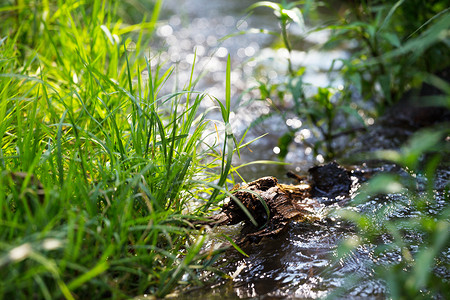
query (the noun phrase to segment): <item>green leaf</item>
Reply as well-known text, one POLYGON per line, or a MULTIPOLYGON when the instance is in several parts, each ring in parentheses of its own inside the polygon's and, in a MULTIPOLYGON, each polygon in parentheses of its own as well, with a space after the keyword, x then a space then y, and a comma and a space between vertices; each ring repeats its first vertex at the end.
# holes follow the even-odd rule
POLYGON ((439 16, 439 20, 432 25, 425 31, 416 38, 409 39, 407 43, 404 43, 402 47, 384 54, 382 58, 386 59, 395 57, 403 55, 407 53, 413 53, 415 57, 419 57, 426 50, 435 44, 442 41, 443 42, 448 41, 449 34, 448 31, 448 24, 450 24, 450 13, 447 13, 442 16, 439 16))
POLYGON ((73 280, 67 285, 70 290, 74 290, 90 280, 108 270, 109 266, 107 262, 105 261, 101 261, 103 262, 100 262, 90 270, 89 271, 82 274, 73 280))
POLYGON ((226 119, 224 119, 225 122, 229 122, 229 117, 231 110, 231 70, 230 53, 227 58, 226 73, 226 98, 225 96, 226 104, 226 109, 227 115, 226 119))
POLYGON ((397 9, 404 1, 405 0, 399 0, 393 5, 386 17, 381 25, 378 30, 379 31, 383 30, 389 23, 393 15, 397 9))
POLYGON ((253 10, 258 7, 268 7, 274 10, 275 11, 280 12, 281 10, 281 5, 277 3, 268 1, 261 1, 252 5, 247 8, 247 11, 249 11, 253 10))
POLYGON ((280 152, 278 155, 278 156, 280 159, 284 159, 288 153, 290 151, 288 150, 290 145, 294 139, 294 133, 292 132, 288 132, 283 135, 283 136, 279 138, 278 143, 278 147, 280 148, 280 152))
POLYGON ((238 252, 247 257, 249 257, 249 255, 244 252, 230 237, 224 234, 220 235, 222 236, 231 243, 231 244, 238 252))
POLYGON ((302 30, 306 29, 305 28, 305 25, 303 16, 299 8, 295 7, 295 8, 289 10, 283 9, 282 12, 283 13, 287 15, 292 21, 299 25, 302 30))
POLYGON ((365 184, 358 194, 354 199, 354 203, 364 203, 369 197, 377 194, 386 193, 397 193, 402 192, 404 188, 402 184, 398 182, 398 177, 394 175, 390 174, 379 174, 370 179, 370 180, 366 186, 365 184))
POLYGON ((397 48, 401 46, 401 43, 397 35, 391 32, 386 32, 388 33, 383 33, 382 36, 393 46, 397 48))

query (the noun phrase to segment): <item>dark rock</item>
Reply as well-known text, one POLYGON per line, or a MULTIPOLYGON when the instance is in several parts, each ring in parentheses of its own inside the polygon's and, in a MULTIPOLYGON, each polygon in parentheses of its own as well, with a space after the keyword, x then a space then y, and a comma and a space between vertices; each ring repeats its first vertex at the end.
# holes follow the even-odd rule
POLYGON ((327 197, 328 199, 335 198, 341 196, 348 195, 352 185, 352 181, 349 175, 347 170, 340 166, 336 162, 332 162, 327 164, 313 167, 308 170, 312 178, 312 191, 311 193, 312 197, 327 197))

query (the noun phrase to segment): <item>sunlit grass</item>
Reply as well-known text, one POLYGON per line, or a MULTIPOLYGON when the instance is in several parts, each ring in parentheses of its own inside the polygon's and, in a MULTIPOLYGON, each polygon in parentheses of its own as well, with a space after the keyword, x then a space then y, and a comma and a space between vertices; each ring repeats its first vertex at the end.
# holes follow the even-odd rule
POLYGON ((161 89, 173 72, 173 67, 152 66, 144 41, 156 24, 156 14, 136 25, 122 23, 116 14, 121 1, 94 1, 87 3, 72 1, 21 1, 14 5, 0 7, 4 21, 0 38, 0 266, 0 298, 125 298, 145 293, 163 296, 172 291, 181 279, 191 282, 197 280, 196 270, 209 266, 216 253, 201 254, 200 248, 208 237, 191 228, 190 221, 201 216, 219 199, 220 189, 226 182, 235 145, 228 121, 230 107, 229 82, 228 78, 225 106, 219 101, 227 128, 223 153, 217 152, 214 145, 205 143, 205 129, 212 125, 205 114, 198 111, 201 101, 211 101, 207 95, 192 91, 192 74, 184 89, 170 94, 160 94, 161 89))

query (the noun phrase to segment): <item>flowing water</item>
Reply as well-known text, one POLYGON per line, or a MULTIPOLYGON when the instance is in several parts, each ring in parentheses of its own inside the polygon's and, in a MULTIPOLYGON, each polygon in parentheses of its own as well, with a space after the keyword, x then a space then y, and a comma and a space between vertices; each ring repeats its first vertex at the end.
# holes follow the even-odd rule
MULTIPOLYGON (((171 64, 176 64, 176 81, 181 88, 187 81, 195 58, 194 79, 199 78, 194 90, 205 92, 221 101, 225 99, 225 80, 227 55, 231 57, 231 78, 232 112, 229 119, 238 141, 250 125, 263 116, 265 121, 252 127, 246 138, 246 142, 265 134, 265 136, 242 150, 242 160, 235 160, 236 165, 242 162, 261 160, 277 160, 276 148, 280 134, 288 131, 288 126, 298 130, 300 136, 307 138, 313 136, 309 128, 304 127, 297 115, 288 115, 287 120, 276 114, 270 116, 271 106, 267 101, 258 99, 260 95, 254 90, 257 84, 253 76, 256 72, 274 84, 284 81, 287 73, 288 61, 288 53, 284 48, 272 49, 272 44, 279 41, 275 35, 254 32, 260 29, 280 33, 277 17, 270 8, 261 8, 249 15, 245 10, 256 1, 244 0, 240 1, 202 0, 166 0, 161 25, 157 31, 157 41, 151 50, 154 61, 167 61, 171 64)), ((326 30, 306 35, 302 40, 302 44, 306 51, 294 50, 291 57, 294 68, 305 67, 304 84, 311 84, 311 90, 320 86, 343 86, 338 79, 330 80, 328 70, 335 59, 347 57, 347 52, 338 50, 323 52, 318 51, 316 46, 326 41, 329 34, 326 30)), ((307 170, 313 163, 324 161, 322 156, 314 157, 310 147, 305 147, 299 138, 292 145, 286 160, 294 171, 307 170)), ((251 174, 265 175, 284 175, 286 169, 275 165, 252 166, 241 169, 247 181, 256 178, 251 174)), ((295 23, 289 27, 291 36, 304 33, 295 23)), ((218 104, 208 97, 202 103, 204 110, 218 104)), ((221 113, 216 109, 207 116, 212 119, 221 120, 221 113)), ((335 67, 339 67, 339 63, 335 63, 335 67)))
MULTIPOLYGON (((336 205, 327 206, 323 205, 321 210, 322 220, 311 223, 291 222, 286 230, 275 238, 264 239, 259 244, 242 247, 249 256, 245 257, 233 250, 226 253, 218 264, 223 272, 227 273, 232 279, 224 280, 205 288, 194 290, 178 296, 182 299, 313 299, 327 297, 333 290, 337 299, 386 299, 386 281, 374 278, 374 267, 400 262, 404 258, 400 250, 389 250, 380 255, 376 253, 375 246, 367 243, 361 245, 341 259, 337 259, 337 246, 342 240, 358 238, 354 227, 333 213, 334 209, 339 210, 354 210, 378 217, 376 227, 385 220, 417 217, 422 213, 411 209, 411 202, 404 194, 390 194, 383 196, 375 197, 363 204, 340 207, 336 205)), ((429 205, 427 213, 435 214, 446 207, 449 195, 443 189, 448 183, 450 172, 442 171, 437 175, 441 180, 434 195, 435 201, 429 205)), ((450 281, 450 272, 448 268, 450 261, 450 247, 441 257, 441 267, 435 271, 442 277, 450 281)), ((410 245, 412 253, 420 247, 423 237, 418 232, 412 231, 404 238, 410 245)), ((236 227, 216 229, 216 233, 236 236, 240 228, 236 227)), ((392 242, 391 237, 387 235, 381 237, 380 243, 388 244, 392 242)), ((394 167, 385 164, 384 168, 391 169, 394 167)))
MULTIPOLYGON (((338 242, 356 235, 354 228, 342 219, 325 214, 321 221, 310 224, 291 222, 287 230, 277 238, 264 240, 259 245, 243 248, 250 257, 244 257, 235 251, 228 251, 219 263, 221 270, 234 279, 221 281, 214 285, 192 291, 184 295, 177 295, 181 299, 237 299, 241 298, 280 299, 290 298, 301 299, 321 298, 338 288, 344 288, 347 292, 340 298, 349 299, 386 299, 385 282, 373 278, 373 266, 400 260, 400 253, 388 253, 381 260, 373 255, 374 247, 370 245, 363 245, 343 259, 336 262, 338 242)), ((243 92, 255 86, 252 75, 258 67, 272 81, 282 80, 287 68, 286 50, 273 50, 270 46, 275 40, 274 36, 260 33, 249 33, 221 39, 228 35, 255 28, 279 31, 276 18, 268 8, 248 15, 244 12, 254 1, 247 0, 233 1, 211 0, 166 0, 161 25, 157 31, 158 40, 150 51, 162 61, 166 60, 177 65, 177 81, 184 84, 188 80, 194 58, 196 62, 194 78, 205 72, 194 89, 207 92, 220 100, 224 100, 225 90, 226 57, 230 54, 232 61, 232 90, 234 111, 231 116, 232 129, 239 139, 250 124, 258 118, 269 113, 270 107, 265 101, 257 101, 244 106, 255 94, 243 92)), ((293 116, 289 125, 280 117, 272 116, 259 125, 252 128, 248 135, 248 139, 267 133, 267 135, 242 151, 242 159, 236 163, 260 160, 276 160, 275 148, 278 139, 288 126, 294 126, 307 135, 310 128, 303 128, 300 120, 293 116)), ((325 31, 308 37, 310 52, 295 51, 292 57, 294 65, 308 67, 305 79, 316 86, 340 85, 339 80, 330 81, 326 73, 334 59, 348 55, 345 51, 322 52, 314 51, 314 45, 322 42, 328 37, 325 31)), ((290 183, 285 175, 288 169, 304 174, 309 167, 323 159, 312 155, 310 150, 299 142, 293 144, 286 159, 291 165, 287 166, 273 165, 254 165, 242 169, 241 175, 248 181, 267 175, 276 176, 282 182, 290 183)), ((398 193, 384 197, 376 198, 362 205, 353 207, 323 206, 324 212, 336 209, 353 209, 358 211, 375 213, 393 200, 406 205, 386 212, 385 218, 405 218, 415 214, 408 209, 408 199, 398 193)), ((438 178, 440 186, 435 196, 436 200, 432 209, 439 211, 447 204, 443 189, 448 182, 449 172, 441 172, 438 178)), ((240 226, 230 228, 221 228, 221 233, 236 237, 240 226)), ((205 109, 215 104, 212 100, 202 103, 205 109)), ((290 30, 293 35, 301 29, 291 26, 290 30)), ((443 269, 443 277, 450 278, 448 269, 443 269)), ((218 112, 210 118, 221 119, 218 112)), ((450 262, 450 250, 444 260, 450 262)))

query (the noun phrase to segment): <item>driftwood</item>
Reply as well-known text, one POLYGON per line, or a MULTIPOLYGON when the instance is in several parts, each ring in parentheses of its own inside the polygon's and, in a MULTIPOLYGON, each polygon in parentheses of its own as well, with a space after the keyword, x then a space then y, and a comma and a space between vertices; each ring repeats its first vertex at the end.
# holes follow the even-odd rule
POLYGON ((332 163, 314 167, 309 170, 312 183, 304 183, 303 178, 291 173, 288 176, 302 181, 299 185, 280 184, 275 177, 264 177, 241 186, 237 185, 232 191, 233 196, 242 204, 253 217, 256 225, 250 219, 234 198, 224 204, 220 213, 210 217, 205 221, 197 222, 197 226, 207 224, 211 226, 231 225, 244 222, 240 237, 237 241, 238 244, 257 242, 262 238, 279 234, 291 220, 314 220, 315 218, 311 211, 311 204, 302 203, 305 199, 315 197, 334 197, 348 195, 352 184, 348 172, 336 163, 332 163))
POLYGON ((306 218, 310 214, 304 206, 297 201, 309 196, 311 186, 304 184, 295 186, 289 185, 279 184, 275 177, 265 177, 241 186, 237 186, 232 190, 233 194, 245 207, 253 217, 257 224, 253 224, 245 213, 235 201, 231 200, 222 207, 222 212, 211 218, 211 225, 232 225, 244 221, 244 227, 241 233, 241 237, 237 242, 242 245, 245 241, 258 242, 263 236, 273 236, 279 233, 287 225, 290 220, 306 218))

